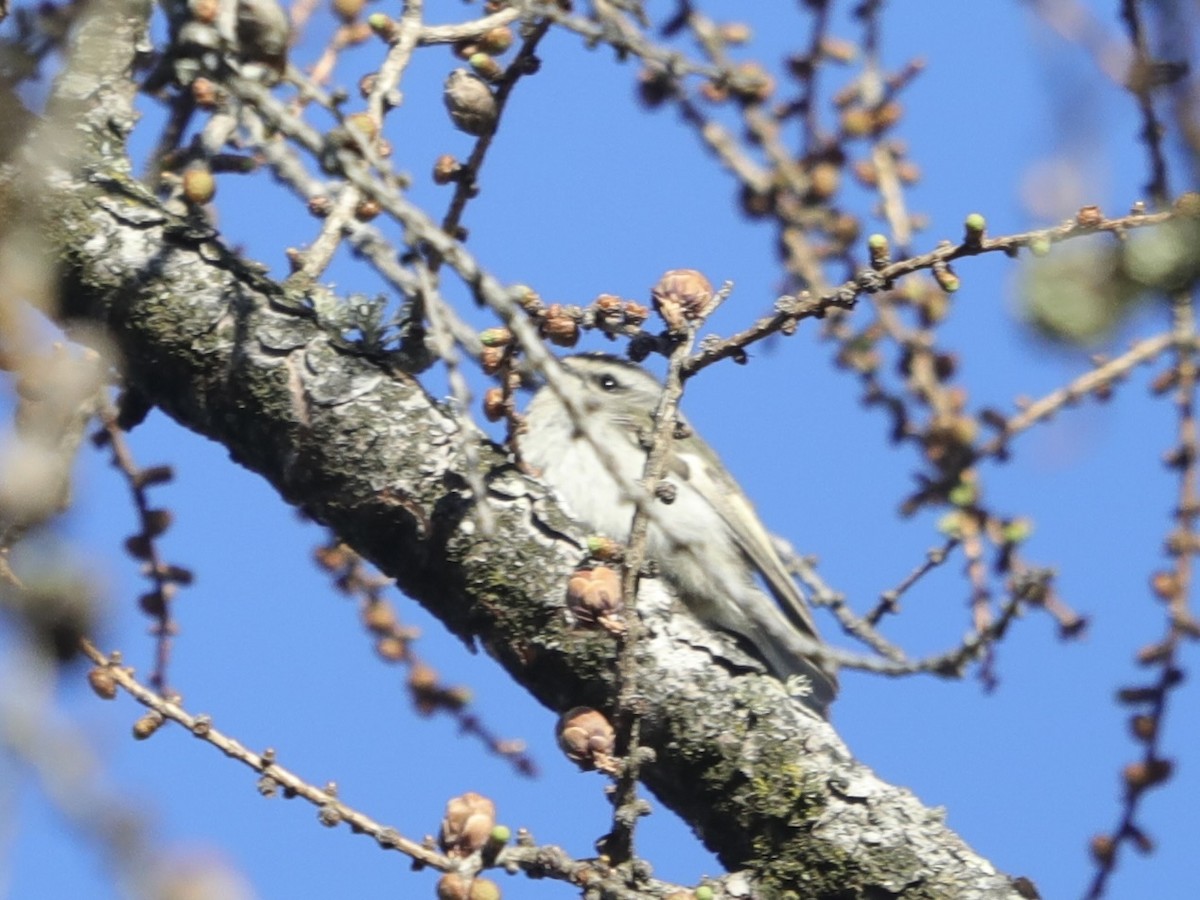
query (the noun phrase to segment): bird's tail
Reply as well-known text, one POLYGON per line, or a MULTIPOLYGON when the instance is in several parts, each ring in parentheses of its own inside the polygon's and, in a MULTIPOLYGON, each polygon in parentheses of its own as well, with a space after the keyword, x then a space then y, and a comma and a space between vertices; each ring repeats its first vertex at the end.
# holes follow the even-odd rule
POLYGON ((794 690, 795 696, 806 706, 824 718, 828 718, 828 708, 838 694, 837 675, 807 654, 809 637, 794 633, 781 632, 776 626, 763 626, 756 623, 752 630, 754 634, 746 636, 753 654, 763 661, 774 676, 794 690))

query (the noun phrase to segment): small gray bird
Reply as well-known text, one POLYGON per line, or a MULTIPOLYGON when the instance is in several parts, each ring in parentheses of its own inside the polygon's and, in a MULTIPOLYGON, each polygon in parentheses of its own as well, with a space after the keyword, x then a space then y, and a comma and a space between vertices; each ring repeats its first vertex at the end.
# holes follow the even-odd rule
MULTIPOLYGON (((683 435, 673 440, 665 477, 674 488, 673 503, 656 503, 656 514, 649 527, 647 551, 694 615, 704 622, 739 637, 781 681, 801 674, 811 686, 802 701, 824 716, 837 691, 837 676, 828 662, 811 659, 811 651, 820 640, 809 609, 752 506, 712 449, 684 424, 683 435), (774 600, 763 591, 756 577, 760 577, 774 600)), ((546 385, 531 400, 519 445, 522 458, 558 493, 570 512, 589 529, 624 542, 629 538, 634 509, 590 442, 577 429, 561 399, 546 385)), ((561 359, 570 388, 603 446, 614 458, 621 482, 629 486, 642 480, 662 386, 650 373, 633 363, 604 354, 584 354, 561 359)))

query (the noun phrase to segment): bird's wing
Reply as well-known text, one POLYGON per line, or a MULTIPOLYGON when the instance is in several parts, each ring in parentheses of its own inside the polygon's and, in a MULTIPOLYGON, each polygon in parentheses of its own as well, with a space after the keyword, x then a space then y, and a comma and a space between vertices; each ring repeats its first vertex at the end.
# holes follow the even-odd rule
POLYGON ((776 551, 772 540, 749 500, 736 483, 724 470, 713 450, 695 435, 689 443, 695 445, 684 450, 679 443, 675 443, 671 469, 705 496, 734 536, 742 551, 760 573, 777 602, 793 624, 814 638, 818 636, 816 625, 807 603, 776 551))

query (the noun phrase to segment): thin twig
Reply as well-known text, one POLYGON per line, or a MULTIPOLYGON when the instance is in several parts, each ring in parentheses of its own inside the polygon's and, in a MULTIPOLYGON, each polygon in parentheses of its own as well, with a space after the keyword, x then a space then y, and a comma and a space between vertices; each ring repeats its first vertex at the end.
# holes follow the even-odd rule
POLYGON ((140 531, 126 541, 126 550, 141 563, 142 573, 150 582, 151 590, 139 597, 139 606, 142 612, 154 619, 155 661, 150 680, 151 686, 160 693, 166 692, 173 639, 178 629, 172 614, 173 600, 178 587, 189 584, 192 579, 191 571, 181 566, 168 563, 162 556, 157 539, 171 523, 169 510, 152 508, 147 488, 171 481, 174 472, 167 466, 140 467, 135 460, 119 424, 117 412, 106 398, 98 416, 103 430, 100 435, 110 452, 112 465, 122 474, 128 486, 138 518, 140 531))
POLYGON ((1081 375, 1069 383, 1026 405, 1021 411, 1004 421, 1002 432, 975 452, 978 457, 992 456, 1004 450, 1012 437, 1049 418, 1063 408, 1101 388, 1111 385, 1139 365, 1152 361, 1172 346, 1177 338, 1171 333, 1163 333, 1140 341, 1128 351, 1081 375))
POLYGON ((863 618, 872 625, 876 625, 886 614, 895 614, 898 610, 898 604, 903 595, 928 574, 942 565, 960 542, 957 538, 951 538, 941 546, 932 548, 926 552, 926 558, 919 564, 897 585, 881 593, 879 603, 863 618))
MULTIPOLYGON (((636 789, 642 761, 640 745, 640 712, 637 708, 638 686, 638 655, 642 630, 636 607, 636 599, 641 570, 646 560, 647 542, 651 520, 646 510, 639 506, 635 510, 622 569, 622 598, 626 613, 627 628, 621 646, 618 662, 620 680, 618 733, 623 740, 624 763, 618 775, 612 800, 614 811, 612 830, 605 841, 607 854, 621 862, 634 856, 634 832, 639 812, 636 789)), ((687 334, 670 355, 666 382, 657 408, 641 485, 646 492, 652 492, 664 475, 671 450, 677 425, 676 416, 683 389, 680 369, 691 350, 698 323, 689 323, 687 334)))
MULTIPOLYGON (((401 834, 341 800, 333 783, 320 788, 279 764, 274 749, 257 754, 214 726, 209 716, 190 713, 178 703, 163 697, 141 684, 123 663, 119 652, 106 657, 91 641, 83 639, 80 649, 114 684, 161 719, 178 723, 199 739, 258 773, 260 793, 269 796, 282 792, 285 796, 303 798, 320 811, 319 821, 325 826, 348 825, 351 833, 373 837, 381 849, 399 851, 416 862, 444 872, 455 871, 471 877, 485 864, 478 852, 464 859, 453 859, 401 834)), ((504 846, 490 863, 497 867, 516 866, 538 877, 547 877, 578 884, 584 876, 601 891, 601 895, 616 900, 645 900, 645 892, 627 888, 622 874, 613 872, 604 860, 586 859, 576 860, 556 846, 504 846)), ((664 896, 683 887, 679 885, 653 880, 646 887, 656 896, 664 896)))
POLYGON ((1099 233, 1120 235, 1129 230, 1160 225, 1177 217, 1181 213, 1169 211, 1149 214, 1140 213, 1083 223, 1074 219, 1052 228, 983 239, 977 243, 943 244, 931 251, 893 262, 876 270, 864 270, 857 277, 823 293, 783 297, 776 301, 776 311, 728 338, 702 341, 698 352, 685 363, 683 373, 686 379, 719 360, 742 355, 746 348, 777 333, 784 332, 805 318, 822 318, 834 309, 853 309, 860 294, 877 292, 904 276, 964 257, 996 252, 1011 255, 1035 243, 1048 245, 1099 233))

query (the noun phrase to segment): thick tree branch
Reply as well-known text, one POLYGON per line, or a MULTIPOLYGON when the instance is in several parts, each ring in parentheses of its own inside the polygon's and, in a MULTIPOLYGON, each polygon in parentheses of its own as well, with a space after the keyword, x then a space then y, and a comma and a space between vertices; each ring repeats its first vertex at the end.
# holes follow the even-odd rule
MULTIPOLYGON (((471 497, 461 431, 473 427, 443 410, 414 379, 344 350, 316 320, 309 304, 230 251, 202 227, 169 214, 131 178, 121 138, 132 118, 128 80, 139 11, 123 0, 110 0, 81 27, 68 72, 59 82, 58 108, 70 107, 78 143, 71 155, 0 171, 0 192, 20 193, 59 268, 63 321, 102 327, 118 348, 127 382, 183 425, 222 443, 237 462, 262 475, 290 502, 331 527, 466 641, 482 645, 518 682, 554 711, 585 704, 611 713, 616 705, 615 644, 607 633, 573 631, 565 611, 565 586, 585 539, 536 482, 519 473, 497 446, 473 434, 488 496, 471 497), (474 503, 487 503, 497 527, 487 539, 475 525, 474 503)), ((944 826, 941 812, 923 807, 908 791, 884 783, 852 757, 832 728, 789 699, 779 684, 675 607, 660 582, 644 582, 637 607, 645 622, 640 665, 641 743, 657 753, 641 774, 648 787, 690 822, 729 868, 744 868, 759 881, 757 896, 783 896, 786 890, 811 898, 863 896, 987 898, 1020 897, 1009 881, 944 826)))

